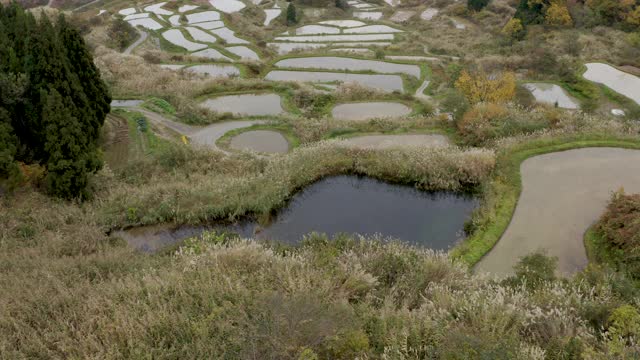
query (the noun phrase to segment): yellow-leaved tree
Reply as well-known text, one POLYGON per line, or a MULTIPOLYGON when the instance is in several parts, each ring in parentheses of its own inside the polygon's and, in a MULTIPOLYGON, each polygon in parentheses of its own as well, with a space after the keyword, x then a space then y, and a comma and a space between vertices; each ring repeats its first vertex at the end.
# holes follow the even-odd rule
POLYGON ((524 36, 524 27, 521 20, 517 18, 511 18, 507 23, 502 30, 502 34, 512 39, 521 40, 524 36))
POLYGON ((559 26, 564 26, 568 27, 573 25, 573 21, 571 17, 568 9, 565 5, 557 3, 552 3, 547 9, 545 15, 545 21, 548 25, 559 26))
POLYGON ((629 12, 626 16, 625 21, 630 24, 633 25, 640 27, 640 5, 637 5, 634 10, 629 12))
POLYGON ((515 74, 511 72, 505 72, 499 75, 490 77, 482 72, 471 74, 465 70, 461 74, 455 84, 456 88, 465 95, 470 104, 474 104, 482 102, 499 103, 507 102, 511 100, 515 97, 516 89, 516 81, 515 74))

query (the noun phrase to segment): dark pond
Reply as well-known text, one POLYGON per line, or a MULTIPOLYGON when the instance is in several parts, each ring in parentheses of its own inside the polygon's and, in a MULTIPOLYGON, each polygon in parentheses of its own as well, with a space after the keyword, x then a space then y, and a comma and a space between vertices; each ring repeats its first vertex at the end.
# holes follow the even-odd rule
POLYGON ((153 251, 186 238, 195 236, 208 229, 216 229, 236 232, 243 236, 267 240, 275 240, 289 244, 297 244, 307 234, 314 231, 327 234, 331 236, 340 233, 356 233, 366 235, 380 234, 421 246, 439 250, 445 250, 451 247, 461 238, 463 226, 477 204, 477 200, 468 195, 446 192, 424 192, 409 186, 390 184, 370 178, 351 176, 336 176, 316 182, 294 196, 285 208, 278 212, 269 224, 260 227, 255 221, 245 221, 234 225, 202 227, 183 226, 178 228, 170 228, 165 225, 137 228, 115 233, 126 240, 133 246, 144 251, 153 251))

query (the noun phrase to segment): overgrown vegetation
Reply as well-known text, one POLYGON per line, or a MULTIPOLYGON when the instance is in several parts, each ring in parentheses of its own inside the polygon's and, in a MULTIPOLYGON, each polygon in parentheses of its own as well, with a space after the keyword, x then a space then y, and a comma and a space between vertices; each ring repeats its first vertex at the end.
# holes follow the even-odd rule
MULTIPOLYGON (((519 273, 514 284, 502 284, 468 273, 466 266, 440 254, 374 238, 365 239, 342 236, 330 240, 320 235, 309 235, 300 248, 280 248, 210 233, 184 243, 175 253, 153 257, 141 257, 112 239, 107 239, 85 222, 90 215, 77 213, 72 206, 52 203, 45 210, 14 218, 10 225, 2 217, 4 244, 13 248, 11 257, 0 253, 5 270, 0 275, 0 283, 10 296, 0 297, 0 343, 6 356, 131 357, 141 354, 187 358, 248 358, 283 359, 315 358, 352 359, 356 357, 412 359, 443 358, 563 359, 567 356, 633 356, 638 354, 628 344, 637 334, 637 311, 632 305, 635 294, 621 291, 621 279, 604 270, 593 268, 571 281, 547 279, 526 260, 527 272, 519 273), (39 220, 43 216, 58 227, 58 235, 53 237, 39 220), (46 278, 33 266, 40 261, 47 261, 46 278), (52 219, 48 212, 54 210, 60 215, 52 219), (519 282, 532 284, 536 287, 520 286, 519 282), (73 221, 63 219, 74 213, 73 221)), ((26 198, 28 204, 41 200, 37 196, 26 198)), ((27 209, 26 205, 11 204, 13 209, 27 209)))
POLYGON ((138 36, 138 34, 134 28, 127 22, 120 18, 115 18, 109 26, 108 31, 108 35, 112 43, 116 49, 123 50, 133 42, 138 36))
MULTIPOLYGON (((387 48, 368 47, 372 54, 361 57, 384 59, 386 55, 430 56, 433 61, 421 64, 422 79, 405 80, 405 93, 384 93, 352 84, 330 87, 262 80, 279 55, 265 44, 288 27, 351 16, 346 0, 301 0, 289 3, 286 15, 264 28, 262 7, 249 5, 241 12, 223 15, 226 25, 260 49, 261 62, 240 62, 241 77, 212 79, 185 71, 162 70, 157 65, 203 63, 207 60, 161 50, 166 43, 145 42, 133 56, 119 54, 136 33, 126 22, 95 17, 95 12, 76 13, 71 21, 85 34, 107 85, 118 98, 144 99, 143 108, 191 125, 207 125, 237 117, 203 109, 199 104, 207 97, 246 93, 276 93, 288 114, 270 118, 267 124, 232 131, 217 142, 224 147, 232 135, 245 131, 271 128, 286 134, 294 149, 288 154, 270 156, 196 148, 152 118, 135 111, 116 110, 108 118, 121 120, 103 132, 127 130, 125 154, 96 172, 91 202, 62 202, 44 195, 39 186, 52 171, 70 171, 56 156, 51 166, 37 152, 65 153, 73 142, 57 141, 64 132, 84 140, 73 151, 93 160, 98 151, 93 134, 79 121, 89 119, 77 102, 95 95, 100 98, 91 111, 98 114, 109 100, 102 82, 87 82, 99 75, 83 44, 62 20, 45 26, 47 15, 37 22, 28 14, 6 27, 11 7, 0 17, 0 70, 54 63, 56 73, 29 92, 23 89, 39 83, 12 70, 0 78, 0 172, 13 175, 14 192, 0 191, 0 358, 87 358, 360 359, 631 359, 640 357, 640 292, 637 280, 640 197, 617 193, 604 216, 586 239, 593 263, 570 278, 557 277, 556 260, 538 252, 521 258, 512 275, 500 280, 474 273, 469 269, 496 244, 509 224, 521 191, 520 164, 530 156, 582 147, 610 146, 640 149, 639 104, 581 77, 584 62, 603 60, 633 74, 640 65, 639 1, 588 0, 584 1, 536 0, 401 1, 402 10, 422 11, 425 6, 438 8, 440 14, 427 22, 416 16, 396 26, 404 30, 387 48), (447 255, 378 237, 308 235, 298 247, 264 243, 227 234, 208 233, 152 254, 139 254, 112 231, 138 225, 205 224, 248 217, 267 218, 299 190, 323 177, 340 174, 360 174, 429 190, 472 191, 481 203, 464 229, 468 237, 447 255), (346 147, 334 138, 373 134, 405 134, 444 133, 455 146, 435 148, 419 147, 381 150, 346 147), (395 101, 414 108, 410 117, 355 122, 331 119, 331 108, 340 102, 395 101), (522 83, 532 81, 555 83, 581 102, 580 112, 538 104, 522 83), (35 107, 29 130, 38 132, 42 150, 17 140, 12 109, 35 107), (23 52, 25 42, 40 39, 67 39, 82 62, 50 55, 70 52, 59 42, 41 54, 23 52), (431 81, 423 94, 412 94, 423 79, 431 81), (611 117, 612 108, 624 109, 626 117, 611 117), (454 20, 466 23, 466 30, 454 29, 454 20), (33 22, 36 31, 19 32, 33 22)), ((130 4, 102 2, 111 13, 130 4)), ((308 50, 317 55, 335 55, 330 48, 308 50)), ((62 176, 63 180, 84 181, 82 176, 62 176)), ((165 5, 174 10, 186 3, 176 2, 165 5)), ((385 19, 395 11, 384 7, 385 19)))
POLYGON ((597 261, 606 263, 627 274, 636 280, 640 279, 640 194, 627 194, 622 190, 613 194, 607 209, 593 229, 586 241, 590 242, 592 257, 597 261))

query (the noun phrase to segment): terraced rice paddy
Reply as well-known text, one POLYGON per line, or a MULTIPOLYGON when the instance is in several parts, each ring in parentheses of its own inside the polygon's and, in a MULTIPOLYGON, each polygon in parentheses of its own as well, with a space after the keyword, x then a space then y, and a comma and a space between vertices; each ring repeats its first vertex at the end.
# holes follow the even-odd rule
POLYGON ((183 48, 189 51, 194 51, 203 49, 207 48, 207 45, 195 43, 187 39, 183 33, 178 29, 171 29, 162 33, 162 35, 165 39, 173 44, 183 48))
POLYGON ((235 36, 235 33, 231 30, 227 28, 223 27, 224 28, 219 28, 211 30, 211 34, 212 33, 218 36, 224 40, 229 44, 248 44, 249 42, 243 39, 241 39, 235 36))
POLYGON ((203 50, 195 52, 191 54, 193 56, 206 58, 210 59, 221 60, 226 60, 231 61, 233 60, 224 55, 217 50, 209 48, 203 50))
POLYGON ((175 27, 181 26, 180 19, 180 15, 174 15, 170 17, 169 16, 169 21, 172 26, 177 26, 175 27))
POLYGON ((220 20, 220 13, 216 11, 206 11, 202 12, 189 14, 186 15, 187 21, 190 25, 191 24, 214 21, 220 20))
POLYGON ((213 43, 217 42, 217 38, 200 29, 192 27, 185 27, 185 28, 189 34, 195 41, 213 43))
POLYGON ((223 151, 225 151, 217 147, 216 142, 227 133, 231 131, 244 128, 263 123, 265 121, 259 120, 251 120, 247 121, 243 120, 244 121, 230 121, 218 123, 194 130, 187 134, 194 145, 203 146, 223 151))
POLYGON ((253 131, 244 132, 232 138, 229 145, 232 149, 246 151, 253 151, 261 153, 287 153, 289 149, 289 145, 288 142, 284 136, 278 132, 266 130, 257 130, 253 131))
POLYGON ((259 58, 258 54, 249 48, 245 46, 231 46, 233 47, 228 47, 224 49, 238 56, 242 59, 251 60, 259 60, 259 58))
POLYGON ((282 43, 269 43, 268 46, 275 48, 279 54, 286 54, 298 50, 306 50, 315 49, 332 46, 343 46, 354 47, 361 46, 365 47, 376 46, 385 47, 392 44, 388 42, 347 42, 325 43, 302 43, 284 42, 282 43))
POLYGON ((335 70, 362 71, 372 71, 380 73, 401 73, 419 78, 421 72, 419 66, 415 65, 389 63, 382 61, 358 59, 343 57, 302 57, 300 58, 292 58, 281 60, 274 64, 278 68, 318 69, 335 70))
POLYGON ((135 14, 129 15, 124 18, 125 21, 135 20, 136 19, 149 18, 150 14, 148 13, 142 13, 138 14, 135 14))
POLYGON ((623 72, 609 65, 600 63, 586 63, 587 71, 582 75, 587 79, 591 81, 603 84, 615 91, 631 99, 640 105, 640 78, 636 76, 623 72))
POLYGON ((352 53, 364 55, 374 55, 373 51, 370 50, 365 48, 334 48, 336 49, 332 49, 328 50, 331 52, 352 53))
POLYGON ((206 100, 202 104, 202 106, 219 113, 224 113, 228 112, 238 115, 259 116, 272 115, 278 115, 285 112, 281 105, 281 99, 279 95, 275 94, 242 94, 238 95, 222 96, 206 100))
POLYGON ((189 12, 189 11, 197 9, 199 7, 196 5, 184 5, 180 7, 179 6, 178 12, 182 13, 189 12))
POLYGON ((390 20, 398 23, 405 22, 412 18, 415 14, 415 11, 399 10, 391 16, 390 20))
POLYGON ((398 33, 404 31, 385 25, 368 25, 363 27, 351 28, 344 29, 342 33, 349 34, 363 34, 386 33, 398 33))
POLYGON ((495 246, 478 264, 477 271, 501 275, 512 274, 513 267, 520 257, 536 251, 543 250, 549 255, 558 257, 558 269, 561 273, 570 274, 582 269, 588 263, 583 242, 583 236, 588 227, 597 220, 604 210, 613 191, 623 188, 630 193, 640 193, 640 166, 630 166, 630 164, 640 164, 640 151, 612 148, 587 148, 554 153, 532 157, 521 164, 522 191, 509 227, 495 246))
POLYGON ((287 43, 269 43, 268 46, 275 48, 279 54, 285 54, 293 51, 300 50, 306 50, 320 48, 328 46, 330 44, 299 43, 289 42, 287 43))
POLYGON ((118 14, 125 16, 132 15, 130 14, 134 14, 138 11, 134 8, 125 8, 127 9, 122 9, 118 11, 118 14))
MULTIPOLYGON (((309 49, 321 47, 319 45, 306 47, 298 44, 303 43, 323 43, 323 46, 327 46, 329 42, 335 45, 339 42, 344 42, 359 43, 368 42, 372 45, 387 46, 389 42, 394 40, 394 34, 404 32, 401 30, 387 25, 367 24, 358 20, 326 20, 315 24, 311 24, 302 26, 289 32, 286 32, 275 38, 273 42, 269 44, 278 48, 279 53, 286 53, 298 49, 309 49)), ((382 17, 382 12, 377 12, 370 15, 362 15, 368 18, 374 19, 382 17)), ((370 14, 366 12, 359 12, 363 14, 370 14)))
POLYGON ((333 35, 311 36, 283 36, 274 38, 277 41, 300 42, 327 42, 350 41, 363 41, 386 40, 394 40, 394 34, 367 34, 365 35, 333 35))
MULTIPOLYGON (((327 34, 338 34, 342 31, 338 28, 329 26, 317 25, 306 25, 293 30, 296 35, 306 35, 327 34)), ((285 35, 289 34, 286 31, 284 34, 285 35)))
POLYGON ((143 18, 141 19, 137 19, 128 21, 129 24, 134 27, 140 26, 150 30, 159 30, 163 28, 163 26, 156 21, 152 19, 148 18, 143 18))
POLYGON ((423 11, 420 15, 421 19, 424 20, 428 21, 433 19, 439 12, 439 10, 435 8, 427 8, 427 9, 423 11))
POLYGON ((428 61, 440 61, 440 59, 436 57, 419 56, 399 55, 388 55, 384 57, 386 58, 385 59, 393 60, 406 61, 413 61, 417 62, 428 61))
POLYGON ((186 65, 176 64, 162 64, 158 66, 162 67, 160 68, 171 70, 180 70, 184 68, 185 66, 186 65))
POLYGON ((277 70, 269 72, 264 79, 275 81, 294 81, 307 82, 330 83, 334 82, 351 83, 356 83, 362 86, 368 87, 388 92, 396 91, 403 92, 403 82, 401 76, 395 75, 352 74, 346 73, 323 72, 289 71, 277 70))
POLYGON ((369 20, 379 20, 383 17, 383 13, 378 11, 354 11, 353 16, 360 19, 369 20))
POLYGON ((347 2, 349 6, 355 9, 364 10, 369 10, 379 8, 379 5, 366 2, 358 0, 350 0, 347 2))
POLYGON ((324 21, 321 21, 320 24, 328 25, 337 27, 344 28, 358 27, 366 25, 364 22, 355 20, 328 20, 324 21))
POLYGON ((144 8, 145 11, 155 13, 153 14, 160 15, 171 15, 174 13, 173 12, 166 10, 162 8, 167 2, 163 2, 157 4, 151 5, 144 8))
MULTIPOLYGON (((188 25, 183 27, 180 20, 181 16, 162 8, 166 3, 158 3, 144 8, 145 12, 138 13, 135 8, 122 9, 119 13, 126 16, 124 20, 135 26, 139 25, 152 30, 159 30, 168 28, 160 35, 170 43, 186 50, 194 56, 217 60, 234 61, 238 58, 242 60, 259 60, 259 56, 256 52, 245 46, 230 46, 225 49, 236 56, 227 56, 219 50, 221 46, 215 48, 211 45, 220 43, 219 38, 229 45, 240 45, 249 44, 249 41, 237 37, 234 31, 226 27, 218 11, 208 10, 185 14, 188 25), (151 18, 149 12, 155 14, 156 18, 151 18)), ((246 6, 241 2, 236 0, 211 0, 210 3, 226 12, 233 12, 238 11, 246 6)), ((179 8, 180 14, 200 8, 196 5, 184 5, 179 8)))
POLYGON ((332 109, 332 115, 334 119, 356 121, 364 121, 376 118, 393 118, 405 116, 411 113, 411 109, 402 103, 388 102, 362 102, 360 103, 350 103, 338 105, 332 109))
POLYGON ((268 26, 270 23, 282 13, 282 9, 264 9, 266 17, 263 24, 264 26, 268 26))
POLYGON ((241 10, 247 6, 243 2, 236 0, 209 0, 209 3, 215 8, 220 11, 227 13, 232 13, 237 12, 241 10))
POLYGON ((224 27, 224 22, 222 21, 207 21, 205 22, 192 24, 195 26, 206 30, 210 30, 224 27))
POLYGON ((235 66, 231 65, 226 65, 208 64, 206 65, 196 65, 189 67, 185 68, 186 71, 209 76, 210 77, 221 77, 240 76, 240 71, 235 66))
POLYGON ((561 108, 572 109, 579 109, 579 104, 577 100, 571 97, 558 85, 546 83, 527 83, 523 85, 530 91, 537 101, 553 105, 556 105, 561 108))

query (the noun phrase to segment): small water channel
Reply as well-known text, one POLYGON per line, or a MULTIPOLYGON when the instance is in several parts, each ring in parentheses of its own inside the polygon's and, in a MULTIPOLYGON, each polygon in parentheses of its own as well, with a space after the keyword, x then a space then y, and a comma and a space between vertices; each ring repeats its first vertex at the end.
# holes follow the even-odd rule
POLYGON ((402 240, 416 245, 439 250, 445 250, 453 246, 461 237, 464 223, 477 205, 477 200, 468 195, 448 192, 424 192, 409 186, 390 184, 366 177, 348 176, 337 176, 323 179, 309 186, 294 196, 286 207, 273 216, 269 224, 261 225, 250 219, 233 225, 185 226, 174 228, 164 225, 137 228, 124 231, 117 231, 114 235, 121 237, 134 247, 143 251, 151 252, 184 239, 198 235, 207 230, 229 231, 238 233, 242 236, 265 240, 274 240, 289 244, 298 244, 304 235, 314 231, 327 234, 331 236, 340 233, 356 233, 366 235, 380 234, 402 240))

